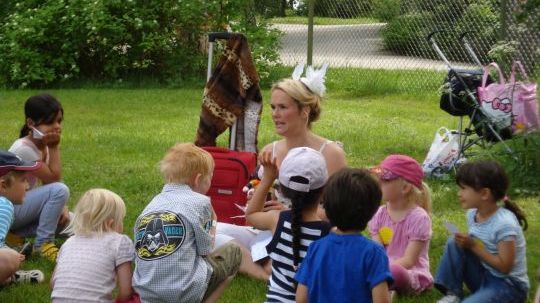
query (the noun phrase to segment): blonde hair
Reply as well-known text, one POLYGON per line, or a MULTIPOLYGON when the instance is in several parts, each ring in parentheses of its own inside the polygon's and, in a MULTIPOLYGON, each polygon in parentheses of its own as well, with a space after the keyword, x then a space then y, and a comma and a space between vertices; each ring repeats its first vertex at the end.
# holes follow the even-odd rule
POLYGON ((80 199, 75 209, 75 216, 71 223, 73 230, 76 235, 89 235, 94 233, 101 234, 107 232, 120 230, 123 225, 123 220, 126 213, 125 203, 120 196, 110 190, 97 188, 98 189, 91 189, 84 193, 80 199), (108 225, 111 218, 113 221, 113 226, 108 225))
POLYGON ((300 109, 305 107, 309 107, 310 109, 308 120, 308 127, 313 122, 317 121, 320 115, 321 111, 321 106, 322 98, 318 95, 314 93, 304 84, 301 81, 288 78, 289 79, 284 79, 278 82, 273 85, 271 91, 278 89, 283 91, 295 101, 300 109))
POLYGON ((211 155, 206 151, 201 148, 196 146, 192 143, 178 143, 169 149, 160 163, 160 171, 166 183, 184 183, 184 184, 197 174, 201 174, 203 176, 209 176, 213 172, 214 166, 214 161, 211 155))
POLYGON ((427 213, 431 215, 432 207, 431 194, 431 190, 428 185, 424 182, 422 182, 422 189, 420 189, 411 183, 404 179, 400 177, 399 179, 403 182, 411 185, 411 190, 406 197, 407 201, 416 203, 416 204, 424 209, 427 213))

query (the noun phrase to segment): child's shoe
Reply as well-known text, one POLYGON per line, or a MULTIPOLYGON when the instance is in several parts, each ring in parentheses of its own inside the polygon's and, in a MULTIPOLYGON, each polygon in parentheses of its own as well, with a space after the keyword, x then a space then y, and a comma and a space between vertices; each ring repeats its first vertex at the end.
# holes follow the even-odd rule
POLYGON ((452 294, 448 294, 442 298, 441 299, 436 302, 438 303, 457 303, 461 302, 460 298, 459 297, 452 294))
POLYGON ((56 262, 56 261, 58 254, 59 249, 58 248, 53 242, 48 242, 50 243, 45 243, 41 245, 40 251, 40 255, 51 261, 56 262))
POLYGON ((26 271, 24 270, 20 270, 15 272, 10 280, 14 283, 40 283, 44 281, 44 274, 39 270, 30 270, 26 271))
POLYGON ((25 242, 25 238, 23 237, 10 232, 8 232, 5 239, 5 243, 10 247, 21 247, 23 246, 25 242))

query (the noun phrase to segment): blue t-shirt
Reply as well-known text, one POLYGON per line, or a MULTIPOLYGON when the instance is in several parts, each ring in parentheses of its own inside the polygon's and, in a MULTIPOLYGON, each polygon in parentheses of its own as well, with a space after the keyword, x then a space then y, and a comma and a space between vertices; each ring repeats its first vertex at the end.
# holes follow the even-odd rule
POLYGON ((516 282, 521 284, 525 288, 529 288, 530 286, 527 274, 526 249, 526 243, 521 226, 514 214, 506 208, 501 207, 489 218, 483 222, 476 222, 475 217, 478 209, 469 209, 467 212, 467 222, 469 229, 469 234, 473 237, 481 240, 486 250, 490 253, 494 255, 498 254, 498 242, 505 241, 514 240, 516 249, 514 265, 509 273, 505 275, 482 260, 483 265, 493 276, 506 278, 509 277, 516 282))
POLYGON ((309 303, 320 302, 372 302, 372 289, 382 282, 394 283, 389 268, 389 262, 383 247, 359 234, 339 235, 331 232, 325 237, 313 243, 309 248, 307 254, 295 276, 295 281, 308 287, 308 299, 309 303))
POLYGON ((5 246, 5 239, 14 219, 14 207, 12 203, 6 198, 0 195, 0 248, 5 246))

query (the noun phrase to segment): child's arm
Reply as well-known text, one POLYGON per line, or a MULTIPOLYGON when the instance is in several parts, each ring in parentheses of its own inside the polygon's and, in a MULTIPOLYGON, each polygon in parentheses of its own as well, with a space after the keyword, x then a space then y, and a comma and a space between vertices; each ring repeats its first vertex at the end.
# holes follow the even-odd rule
POLYGON ((413 240, 415 241, 410 241, 407 246, 404 254, 401 258, 397 259, 392 262, 400 265, 407 269, 409 269, 413 267, 417 262, 419 258, 421 252, 427 242, 423 241, 413 240))
POLYGON ((116 270, 117 278, 118 293, 116 299, 116 300, 121 302, 130 299, 133 293, 132 284, 132 268, 131 263, 133 263, 129 261, 123 263, 116 267, 115 272, 116 270))
POLYGON ((44 164, 41 168, 34 172, 32 174, 41 180, 43 184, 47 184, 60 181, 62 177, 60 150, 59 146, 60 138, 60 133, 47 133, 43 139, 48 148, 48 162, 49 163, 45 163, 47 155, 46 153, 43 153, 43 160, 44 164))
POLYGON ((264 167, 264 173, 260 183, 256 189, 252 199, 250 201, 246 210, 246 219, 249 224, 256 228, 264 230, 274 230, 279 218, 279 211, 275 210, 264 212, 263 210, 267 193, 272 186, 274 181, 277 176, 277 168, 275 162, 275 158, 272 158, 272 155, 263 153, 261 159, 261 163, 264 167))
POLYGON ((386 281, 383 281, 372 288, 372 295, 373 303, 390 303, 390 295, 388 285, 386 281))
POLYGON ((481 259, 497 270, 507 275, 513 267, 515 259, 516 247, 515 240, 503 241, 499 241, 497 244, 497 254, 492 254, 485 249, 479 242, 466 234, 460 233, 455 233, 455 240, 458 245, 464 249, 468 249, 475 254, 481 259))
POLYGON ((308 288, 304 285, 299 283, 297 286, 296 295, 296 303, 307 303, 308 301, 308 288))

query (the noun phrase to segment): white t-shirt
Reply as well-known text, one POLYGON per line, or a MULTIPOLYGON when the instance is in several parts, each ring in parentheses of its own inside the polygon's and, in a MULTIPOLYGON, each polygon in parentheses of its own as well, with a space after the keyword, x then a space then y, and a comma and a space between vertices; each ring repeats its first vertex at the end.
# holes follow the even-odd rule
POLYGON ((53 302, 71 302, 76 298, 78 302, 113 302, 112 292, 116 284, 116 267, 124 263, 133 261, 134 255, 134 245, 128 236, 114 232, 110 232, 102 235, 82 236, 72 236, 61 246, 53 279, 54 287, 51 296, 53 302))

